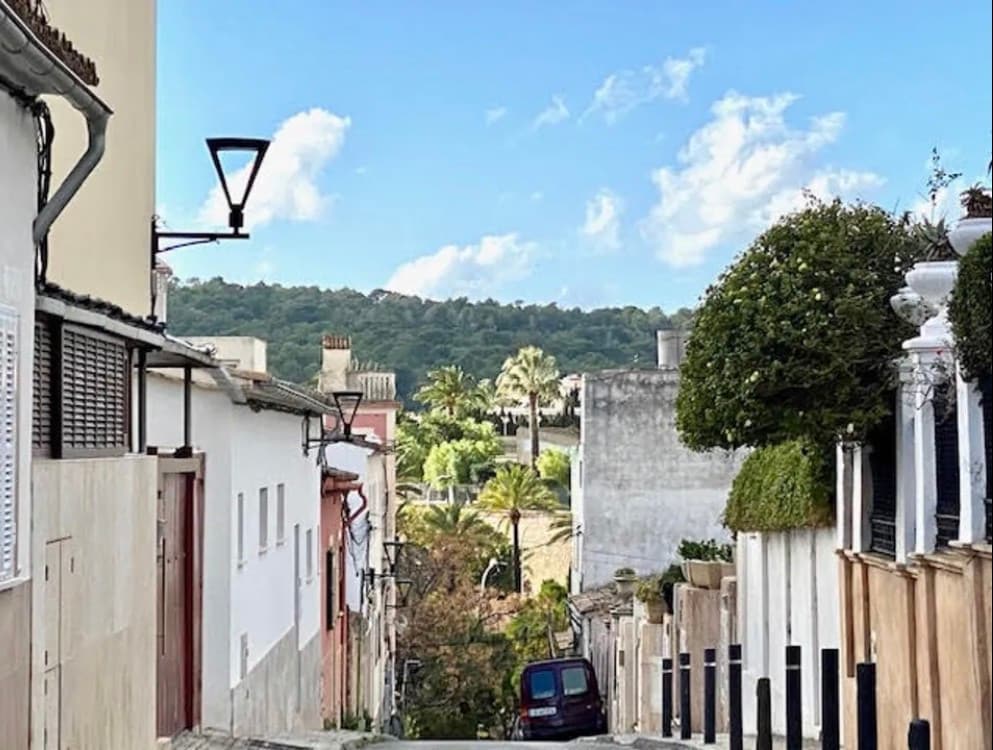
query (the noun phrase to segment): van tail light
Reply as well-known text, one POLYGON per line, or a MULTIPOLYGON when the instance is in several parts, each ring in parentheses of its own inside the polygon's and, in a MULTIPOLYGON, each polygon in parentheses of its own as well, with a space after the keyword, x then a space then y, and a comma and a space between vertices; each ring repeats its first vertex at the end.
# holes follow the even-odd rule
POLYGON ((526 721, 529 717, 527 708, 522 705, 519 709, 519 715, 522 720, 526 721))

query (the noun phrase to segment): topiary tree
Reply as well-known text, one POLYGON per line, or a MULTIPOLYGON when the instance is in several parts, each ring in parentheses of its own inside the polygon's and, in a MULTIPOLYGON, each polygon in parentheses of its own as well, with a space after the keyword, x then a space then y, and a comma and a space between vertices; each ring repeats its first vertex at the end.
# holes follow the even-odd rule
POLYGON ((987 234, 978 240, 960 261, 956 285, 948 307, 948 315, 954 337, 957 356, 968 379, 973 380, 990 375, 993 362, 993 316, 991 301, 993 293, 993 235, 987 234))
POLYGON ((685 443, 696 449, 770 445, 802 437, 826 448, 842 435, 864 436, 891 408, 888 402, 896 372, 893 363, 913 329, 893 314, 888 299, 903 283, 903 274, 916 258, 917 247, 906 226, 879 208, 861 204, 824 203, 812 199, 806 208, 783 218, 756 239, 705 294, 682 362, 676 424, 685 443))

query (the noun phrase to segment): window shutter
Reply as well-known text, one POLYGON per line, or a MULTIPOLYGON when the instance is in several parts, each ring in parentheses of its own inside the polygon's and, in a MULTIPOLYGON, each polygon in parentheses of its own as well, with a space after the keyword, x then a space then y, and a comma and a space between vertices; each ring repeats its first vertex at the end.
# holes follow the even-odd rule
POLYGON ((65 455, 73 455, 122 453, 127 451, 128 353, 123 341, 75 326, 65 325, 63 329, 62 353, 63 391, 63 438, 65 455))
POLYGON ((52 329, 48 321, 40 318, 35 323, 33 378, 32 447, 41 456, 51 456, 51 438, 53 414, 52 405, 52 385, 53 363, 52 329))
POLYGON ((19 317, 16 311, 6 308, 0 308, 0 581, 11 579, 16 575, 17 509, 17 395, 18 327, 19 317))

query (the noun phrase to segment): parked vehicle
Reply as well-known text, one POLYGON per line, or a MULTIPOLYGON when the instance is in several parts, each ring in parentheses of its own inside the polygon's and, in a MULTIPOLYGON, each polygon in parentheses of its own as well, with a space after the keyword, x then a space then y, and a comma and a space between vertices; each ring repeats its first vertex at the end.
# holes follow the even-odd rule
POLYGON ((594 669, 588 660, 579 657, 529 663, 522 671, 518 732, 520 739, 569 739, 606 733, 606 719, 594 669))

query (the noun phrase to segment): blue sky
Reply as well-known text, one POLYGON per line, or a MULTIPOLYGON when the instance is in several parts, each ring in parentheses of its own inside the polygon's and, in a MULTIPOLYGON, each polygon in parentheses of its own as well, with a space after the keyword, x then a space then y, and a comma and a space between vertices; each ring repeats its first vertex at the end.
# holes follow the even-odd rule
MULTIPOLYGON (((925 2, 746 3, 604 2, 382 2, 168 0, 159 4, 158 76, 158 208, 172 230, 223 222, 203 137, 229 135, 275 138, 246 211, 253 239, 178 251, 168 259, 179 275, 360 289, 389 288, 435 298, 459 296, 559 303, 564 306, 659 305, 668 310, 693 303, 729 260, 775 217, 799 204, 803 188, 903 209, 921 206, 930 148, 938 145, 948 166, 981 179, 991 153, 991 11, 988 3, 950 3, 940 10, 925 2)), ((938 210, 956 210, 950 198, 938 210)))

